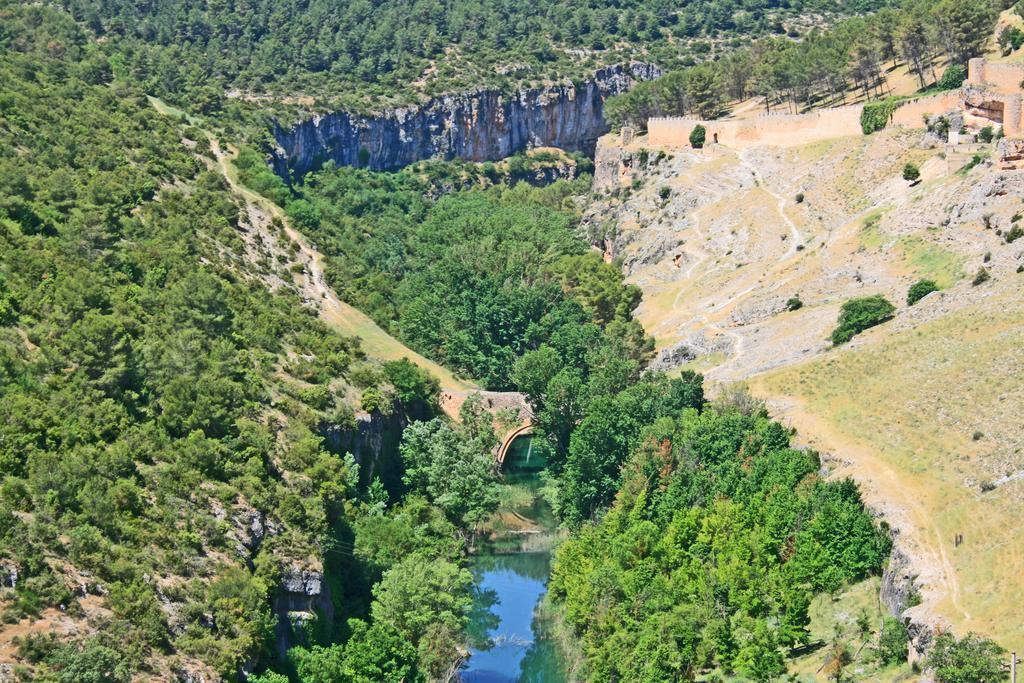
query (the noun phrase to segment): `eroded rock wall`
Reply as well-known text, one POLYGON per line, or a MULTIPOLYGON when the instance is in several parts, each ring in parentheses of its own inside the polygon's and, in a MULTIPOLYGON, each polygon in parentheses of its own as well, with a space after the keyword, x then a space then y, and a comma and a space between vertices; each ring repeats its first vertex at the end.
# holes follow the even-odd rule
POLYGON ((598 137, 609 130, 602 113, 605 98, 625 92, 638 82, 660 76, 658 67, 640 62, 603 68, 582 83, 568 83, 524 90, 512 95, 492 90, 440 96, 421 106, 397 109, 374 116, 357 115, 342 111, 314 117, 291 127, 275 126, 276 148, 271 156, 274 169, 281 177, 297 179, 331 159, 338 165, 366 167, 375 170, 395 170, 422 159, 435 158, 481 161, 500 159, 533 147, 551 146, 573 151, 591 152, 598 137))

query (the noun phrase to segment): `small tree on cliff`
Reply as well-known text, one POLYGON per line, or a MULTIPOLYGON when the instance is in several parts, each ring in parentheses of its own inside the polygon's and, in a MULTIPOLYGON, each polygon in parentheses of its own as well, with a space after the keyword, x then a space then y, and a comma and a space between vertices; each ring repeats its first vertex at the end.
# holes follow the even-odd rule
POLYGON ((698 149, 703 148, 706 138, 706 128, 702 125, 699 124, 694 127, 689 136, 689 141, 693 148, 698 149))

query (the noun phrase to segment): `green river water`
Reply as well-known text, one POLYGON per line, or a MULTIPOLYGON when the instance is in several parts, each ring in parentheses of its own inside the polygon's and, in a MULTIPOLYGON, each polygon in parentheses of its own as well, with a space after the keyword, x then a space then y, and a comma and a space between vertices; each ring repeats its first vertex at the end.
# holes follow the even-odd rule
POLYGON ((539 474, 545 464, 531 449, 531 437, 525 436, 514 440, 506 459, 505 474, 508 483, 522 486, 533 494, 529 504, 516 508, 515 512, 541 527, 542 533, 529 535, 509 534, 494 541, 472 558, 471 567, 476 583, 476 593, 470 628, 472 644, 470 659, 461 673, 463 683, 563 683, 567 680, 564 663, 557 645, 549 635, 548 624, 535 611, 545 592, 550 568, 550 537, 554 532, 555 524, 550 510, 538 493, 540 485, 539 474))

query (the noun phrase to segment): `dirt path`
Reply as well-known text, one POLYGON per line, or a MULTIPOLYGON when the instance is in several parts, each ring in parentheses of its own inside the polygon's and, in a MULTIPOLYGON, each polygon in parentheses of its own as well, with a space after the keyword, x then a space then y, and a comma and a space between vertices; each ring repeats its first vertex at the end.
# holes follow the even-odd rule
POLYGON ((368 354, 381 360, 409 359, 439 378, 444 393, 463 395, 478 388, 474 384, 456 377, 447 369, 410 349, 382 329, 365 314, 340 299, 326 282, 322 254, 311 245, 301 233, 293 228, 283 210, 273 202, 241 185, 231 163, 237 154, 237 150, 223 150, 215 137, 207 133, 210 145, 222 175, 233 191, 271 217, 280 220, 289 239, 298 245, 307 269, 300 277, 301 288, 308 299, 319 302, 320 316, 326 323, 344 335, 358 338, 363 348, 368 354))
POLYGON ((785 210, 788 199, 772 190, 765 181, 763 176, 757 167, 750 162, 748 158, 749 150, 744 149, 737 152, 737 156, 743 166, 751 172, 759 187, 773 197, 777 203, 777 210, 784 223, 789 227, 791 235, 791 245, 788 251, 779 260, 784 261, 796 255, 798 245, 802 243, 802 237, 800 232, 785 210))
MULTIPOLYGON (((962 605, 960 585, 943 536, 908 484, 908 477, 897 472, 871 448, 860 443, 834 428, 825 419, 809 412, 803 399, 789 395, 774 395, 755 377, 750 383, 755 395, 765 397, 774 418, 797 430, 797 443, 825 453, 832 452, 841 454, 842 461, 834 474, 851 477, 859 483, 866 503, 884 516, 889 523, 900 532, 899 538, 913 558, 915 570, 921 583, 931 595, 918 609, 927 612, 947 594, 954 607, 967 621, 972 617, 962 605)), ((927 621, 942 621, 933 614, 927 621)))

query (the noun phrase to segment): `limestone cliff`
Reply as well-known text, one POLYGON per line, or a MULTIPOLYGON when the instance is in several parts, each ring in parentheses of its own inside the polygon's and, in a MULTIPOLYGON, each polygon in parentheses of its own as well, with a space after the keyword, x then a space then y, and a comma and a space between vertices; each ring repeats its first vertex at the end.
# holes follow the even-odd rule
POLYGON ((660 76, 658 67, 641 62, 605 67, 580 83, 566 83, 524 90, 511 95, 490 89, 439 97, 422 105, 366 116, 341 111, 311 118, 291 127, 276 125, 273 132, 277 144, 271 156, 274 169, 281 177, 298 179, 330 159, 339 165, 362 166, 376 170, 394 170, 414 162, 432 157, 478 161, 501 159, 531 147, 550 146, 573 151, 591 152, 598 137, 609 130, 602 113, 605 98, 627 91, 637 82, 660 76))

